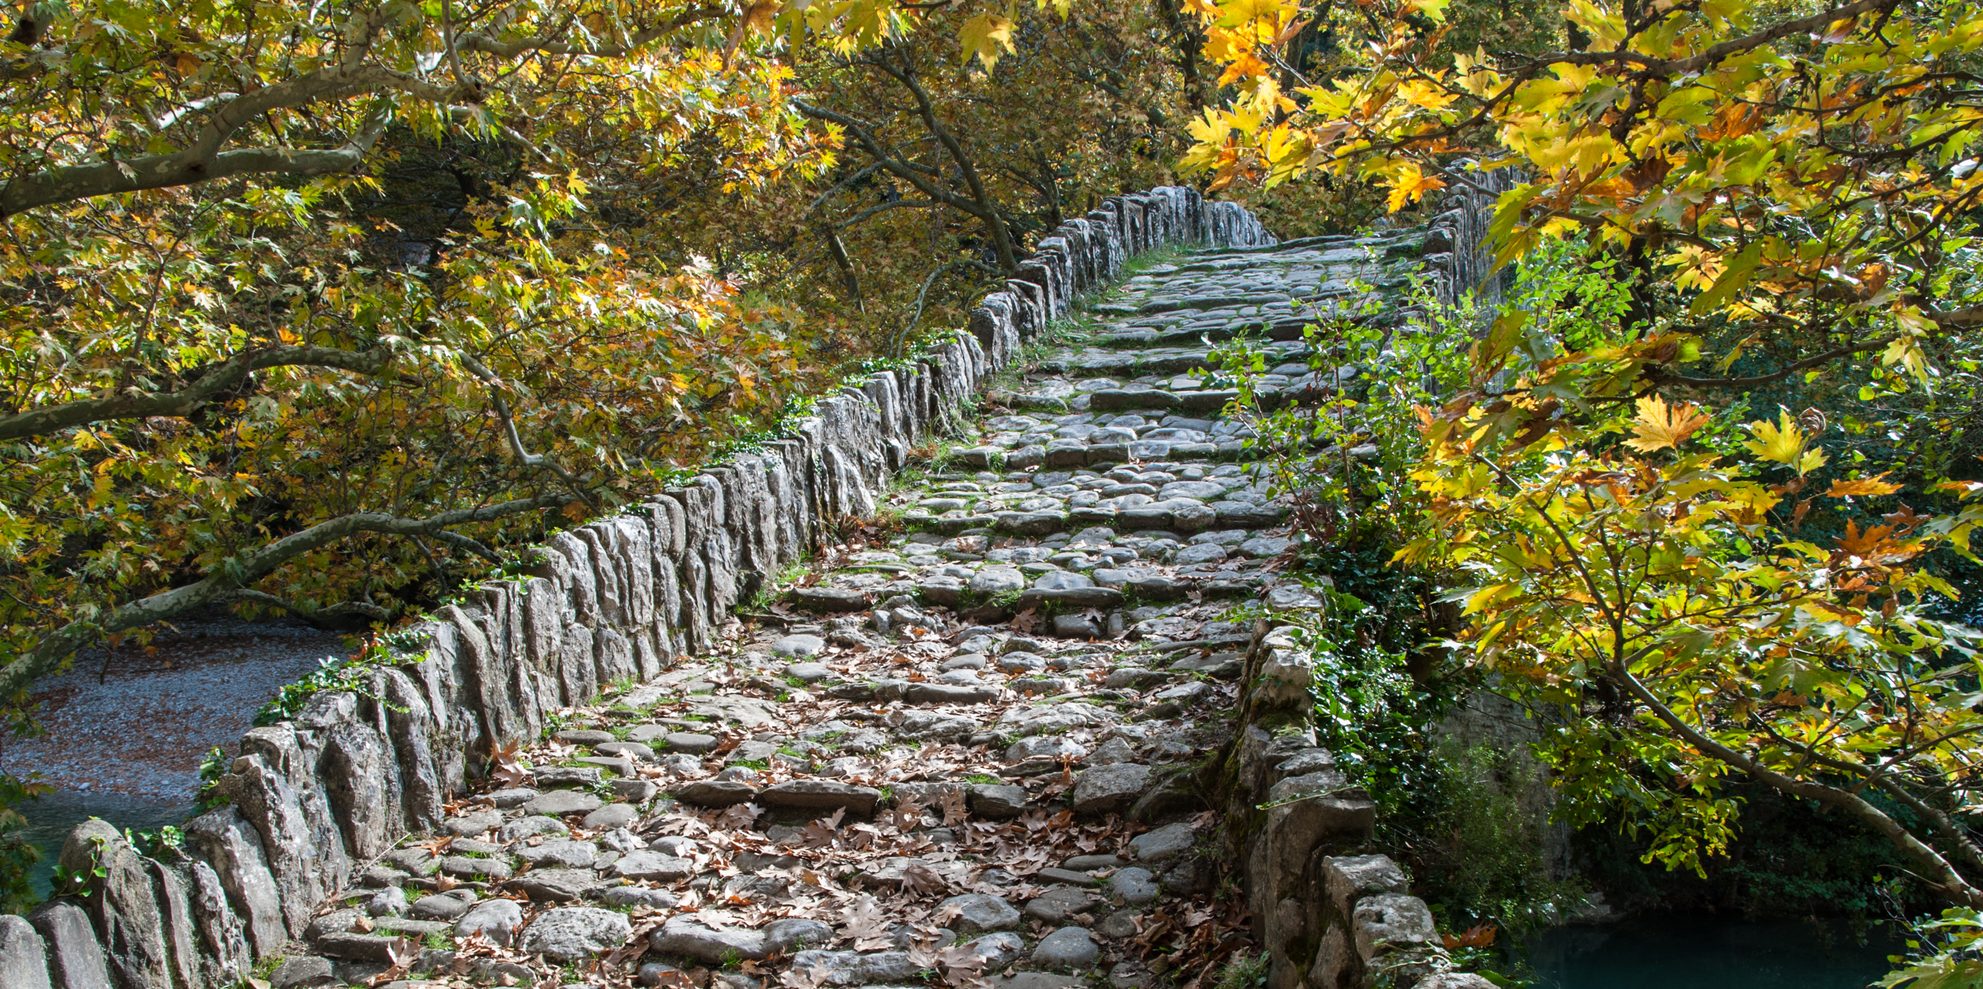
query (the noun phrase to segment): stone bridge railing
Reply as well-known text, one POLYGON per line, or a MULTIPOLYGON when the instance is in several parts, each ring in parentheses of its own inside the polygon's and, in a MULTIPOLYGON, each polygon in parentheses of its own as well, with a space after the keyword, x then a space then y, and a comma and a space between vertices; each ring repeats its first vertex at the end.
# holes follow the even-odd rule
MULTIPOLYGON (((1316 745, 1314 651, 1298 643, 1286 623, 1263 619, 1247 652, 1242 678, 1237 731, 1212 783, 1221 792, 1229 842, 1246 877, 1245 886, 1256 937, 1269 954, 1269 989, 1493 989, 1487 979, 1454 970, 1426 902, 1411 894, 1405 872, 1388 855, 1371 853, 1376 806, 1366 793, 1350 785, 1330 752, 1316 745)), ((1471 290, 1491 307, 1502 295, 1486 249, 1486 216, 1495 196, 1506 184, 1505 173, 1490 173, 1481 189, 1463 189, 1447 196, 1426 232, 1422 260, 1434 297, 1449 305, 1471 290)), ((1282 586, 1265 603, 1280 613, 1322 609, 1323 602, 1296 586, 1282 586)))
POLYGON ((677 655, 709 647, 729 611, 767 578, 806 555, 836 518, 871 514, 881 488, 917 443, 960 419, 988 377, 1079 295, 1113 280, 1131 254, 1170 245, 1251 246, 1274 242, 1256 218, 1235 204, 1207 202, 1191 189, 1168 187, 1110 199, 1052 232, 1003 290, 989 295, 972 315, 970 329, 927 349, 910 366, 869 375, 817 403, 815 414, 758 453, 739 454, 623 514, 563 532, 538 549, 530 575, 485 583, 467 598, 397 636, 390 654, 347 667, 349 688, 317 692, 293 719, 250 730, 216 791, 227 803, 185 824, 183 844, 146 854, 101 820, 76 827, 62 853, 64 867, 88 878, 86 894, 58 896, 25 918, 0 915, 0 987, 7 989, 193 989, 231 985, 298 935, 324 900, 359 879, 368 863, 409 833, 427 830, 502 747, 538 737, 559 707, 584 704, 614 680, 655 676, 677 655))

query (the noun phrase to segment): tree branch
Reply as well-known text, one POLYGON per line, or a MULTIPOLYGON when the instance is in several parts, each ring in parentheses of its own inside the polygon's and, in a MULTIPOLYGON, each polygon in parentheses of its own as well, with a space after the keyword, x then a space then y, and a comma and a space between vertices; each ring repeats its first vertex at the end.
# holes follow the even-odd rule
POLYGON ((283 610, 314 625, 334 624, 343 619, 356 617, 383 623, 392 617, 392 612, 370 602, 354 600, 320 608, 306 606, 266 592, 243 588, 233 595, 235 600, 248 601, 283 610))
POLYGON ((938 118, 929 95, 916 77, 906 55, 901 55, 902 64, 900 68, 889 65, 886 52, 871 60, 880 70, 894 78, 911 93, 921 119, 952 160, 979 208, 975 213, 992 234, 1002 268, 1009 273, 1018 267, 1017 252, 1008 226, 1000 215, 975 165, 953 133, 938 118))
POLYGON ((549 470, 556 474, 576 497, 595 509, 599 506, 591 492, 555 458, 541 454, 533 454, 525 447, 517 427, 510 407, 502 393, 507 384, 478 360, 466 354, 460 354, 459 358, 466 367, 489 387, 491 403, 505 430, 507 441, 514 456, 523 466, 549 470))
POLYGON ((98 621, 70 623, 49 633, 33 648, 0 668, 0 698, 18 697, 38 677, 53 671, 77 650, 98 637, 148 625, 239 596, 241 590, 301 556, 362 533, 439 536, 453 526, 488 521, 554 506, 567 500, 566 495, 549 493, 490 505, 447 511, 423 518, 409 518, 382 512, 357 512, 324 521, 222 562, 197 581, 162 591, 116 607, 98 621))
POLYGON ((1796 779, 1776 771, 1723 744, 1679 717, 1630 672, 1625 659, 1612 662, 1609 673, 1657 718, 1688 743, 1708 755, 1781 792, 1843 810, 1864 825, 1883 836, 1931 875, 1927 877, 1948 895, 1969 906, 1983 906, 1983 891, 1966 880, 1940 852, 1933 848, 1874 805, 1854 793, 1820 783, 1796 779))
POLYGON ((174 391, 150 394, 114 394, 74 401, 0 417, 0 442, 27 438, 102 421, 156 417, 184 417, 243 383, 254 371, 285 366, 334 368, 362 374, 377 374, 392 358, 387 350, 356 351, 316 346, 292 346, 250 350, 187 373, 192 382, 174 391))
POLYGON ((862 122, 848 115, 795 98, 792 105, 804 115, 839 125, 854 137, 882 168, 908 182, 929 198, 983 219, 980 207, 970 199, 938 186, 925 174, 892 151, 862 122))
MULTIPOLYGON (((254 90, 224 95, 208 106, 189 144, 171 152, 58 166, 20 176, 0 188, 0 218, 42 206, 103 196, 181 186, 244 175, 265 174, 306 177, 350 171, 363 161, 392 117, 385 106, 376 107, 362 128, 343 144, 329 149, 276 146, 223 149, 239 130, 274 112, 396 92, 439 106, 482 102, 484 82, 462 72, 459 55, 466 52, 510 60, 529 54, 623 59, 688 26, 724 14, 720 6, 697 5, 632 33, 623 43, 579 46, 567 41, 573 25, 569 19, 541 34, 505 39, 487 31, 462 33, 436 54, 455 70, 453 82, 438 82, 366 62, 384 22, 381 9, 353 14, 342 28, 343 57, 334 64, 254 90)), ((26 74, 30 59, 9 60, 0 79, 26 74)), ((32 63, 44 64, 49 58, 38 52, 32 63)))

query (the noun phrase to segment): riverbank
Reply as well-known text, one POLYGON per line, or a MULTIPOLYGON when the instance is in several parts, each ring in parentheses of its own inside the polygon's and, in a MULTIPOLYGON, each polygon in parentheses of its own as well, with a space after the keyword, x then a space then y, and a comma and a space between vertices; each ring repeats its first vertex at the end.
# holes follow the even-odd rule
POLYGON ((248 622, 224 616, 181 623, 143 648, 99 649, 80 654, 71 670, 42 684, 35 693, 43 733, 33 737, 8 737, 0 747, 0 771, 46 782, 54 791, 19 808, 29 821, 28 838, 43 853, 34 877, 37 891, 46 893, 48 876, 64 835, 79 821, 96 815, 121 828, 144 829, 183 820, 192 807, 202 759, 211 748, 235 746, 258 710, 285 685, 301 678, 323 661, 349 652, 344 637, 297 622, 248 622))

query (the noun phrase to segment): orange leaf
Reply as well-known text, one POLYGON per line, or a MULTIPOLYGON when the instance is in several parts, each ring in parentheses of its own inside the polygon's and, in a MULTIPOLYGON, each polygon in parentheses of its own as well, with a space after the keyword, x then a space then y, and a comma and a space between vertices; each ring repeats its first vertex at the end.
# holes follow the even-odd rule
POLYGON ((1896 527, 1891 525, 1871 525, 1861 531, 1854 520, 1847 520, 1845 532, 1837 540, 1839 548, 1847 554, 1868 559, 1872 559, 1902 548, 1889 543, 1889 539, 1896 534, 1896 527))
POLYGON ((1901 485, 1885 481, 1885 473, 1876 477, 1835 480, 1830 486, 1826 493, 1829 497, 1838 498, 1857 496, 1877 496, 1894 494, 1902 489, 1901 485))

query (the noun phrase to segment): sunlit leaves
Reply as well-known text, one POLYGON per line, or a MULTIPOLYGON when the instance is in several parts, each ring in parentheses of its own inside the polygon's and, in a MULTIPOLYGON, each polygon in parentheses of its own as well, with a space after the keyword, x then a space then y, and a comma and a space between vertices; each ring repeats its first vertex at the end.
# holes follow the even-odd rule
POLYGON ((1743 446, 1760 459, 1792 468, 1801 475, 1824 465, 1827 459, 1823 451, 1810 446, 1810 437, 1789 414, 1787 410, 1780 412, 1778 421, 1759 420, 1746 425, 1753 438, 1743 441, 1743 446))
MULTIPOLYGON (((347 21, 350 7, 166 5, 73 6, 55 12, 35 71, 0 73, 0 157, 19 189, 109 157, 126 166, 62 188, 68 198, 9 214, 0 255, 0 419, 74 403, 183 394, 245 354, 292 354, 217 394, 142 416, 105 411, 75 427, 27 427, 0 447, 0 538, 7 546, 0 663, 23 656, 51 629, 102 622, 125 602, 209 573, 237 573, 242 556, 293 530, 358 510, 416 517, 458 506, 552 495, 581 517, 599 509, 606 490, 652 489, 654 476, 703 449, 717 424, 765 417, 783 398, 766 383, 791 379, 810 341, 780 307, 742 298, 734 281, 670 251, 638 218, 653 207, 642 195, 687 180, 740 191, 815 174, 832 162, 832 134, 808 127, 785 103, 791 70, 744 44, 724 52, 725 28, 703 7, 608 3, 583 9, 530 1, 452 12, 451 34, 438 29, 443 6, 385 5, 376 21, 347 21), (160 191, 121 191, 147 155, 168 155, 221 124, 214 153, 267 147, 271 168, 209 183, 195 170, 160 191), (381 121, 365 155, 327 175, 289 164, 280 153, 338 148, 381 121), (407 173, 442 169, 454 197, 441 221, 403 203, 431 193, 407 173), (275 102, 250 114, 228 109, 238 99, 275 102), (344 83, 324 75, 350 51, 344 83), (566 465, 575 485, 538 465, 566 465)), ((487 565, 463 549, 542 529, 539 519, 470 526, 468 542, 317 550, 268 588, 307 608, 354 600, 384 605, 451 586, 457 568, 487 565)), ((743 11, 747 30, 769 24, 769 4, 743 11)))
MULTIPOLYGON (((1446 567, 1464 605, 1466 654, 1557 726, 1540 745, 1571 821, 1622 823, 1642 839, 1648 861, 1694 869, 1726 847, 1739 821, 1726 779, 1763 779, 1800 795, 1821 792, 1864 819, 1879 819, 1880 807, 1854 802, 1875 778, 1888 794, 1905 793, 1968 821, 1983 809, 1983 780, 1972 735, 1983 730, 1972 682, 1980 633, 1960 620, 1950 561, 1974 558, 1973 538, 1983 518, 1976 481, 1923 484, 1920 461, 1867 456, 1867 433, 1930 427, 1878 406, 1777 407, 1766 419, 1715 410, 1742 394, 1671 370, 1702 363, 1711 342, 1734 340, 1714 369, 1749 367, 1745 348, 1777 345, 1624 319, 1640 290, 1602 239, 1522 242, 1523 212, 1551 192, 1540 182, 1506 191, 1494 223, 1522 262, 1497 319, 1447 329, 1474 338, 1472 383, 1420 412, 1427 453, 1413 474, 1439 527, 1398 555, 1414 565, 1446 567)), ((1778 320, 1784 311, 1752 286, 1823 252, 1824 246, 1753 233, 1726 251, 1691 242, 1672 254, 1689 301, 1654 316, 1667 321, 1752 306, 1778 320)), ((1904 854, 1956 900, 1978 896, 1958 868, 1976 850, 1900 819, 1904 854)), ((1894 304, 1889 262, 1824 272, 1833 298, 1894 304)), ((1973 406, 1973 341, 1950 341, 1948 328, 1908 338, 1933 341, 1951 376, 1968 375, 1949 400, 1973 406)), ((1836 396, 1855 368, 1832 363, 1801 377, 1806 394, 1836 396)), ((1856 325, 1843 332, 1880 347, 1885 342, 1856 325)))
POLYGON ((1697 406, 1684 403, 1676 406, 1655 395, 1638 399, 1636 416, 1631 423, 1632 438, 1625 441, 1626 445, 1644 453, 1650 453, 1679 446, 1708 422, 1708 416, 1697 406))
MULTIPOLYGON (((1972 159, 1983 131, 1983 107, 1973 89, 1956 85, 1983 46, 1972 10, 1952 0, 1923 4, 1879 3, 1850 15, 1797 21, 1810 12, 1756 4, 1658 5, 1636 14, 1617 0, 1567 0, 1552 11, 1575 27, 1579 48, 1540 53, 1443 52, 1438 8, 1407 0, 1379 0, 1330 21, 1337 53, 1278 98, 1293 102, 1270 115, 1199 135, 1183 167, 1215 174, 1214 182, 1269 181, 1314 171, 1371 182, 1394 212, 1418 201, 1428 177, 1478 167, 1521 167, 1529 178, 1524 195, 1504 198, 1492 225, 1497 261, 1511 262, 1550 238, 1584 238, 1592 251, 1631 250, 1644 271, 1671 271, 1696 332, 1745 327, 1748 346, 1783 339, 1799 324, 1822 327, 1850 351, 1878 354, 1882 375, 1926 381, 1936 373, 1933 337, 1983 296, 1975 270, 1947 270, 1949 256, 1932 242, 1963 243, 1960 230, 1937 236, 1936 226, 1969 224, 1983 201, 1983 177, 1972 159)), ((1320 4, 1293 12, 1271 2, 1201 5, 1209 57, 1225 66, 1229 83, 1256 78, 1300 46, 1247 27, 1257 23, 1290 24, 1331 11, 1320 4)), ((1627 373, 1675 359, 1629 343, 1646 361, 1588 366, 1573 353, 1553 374, 1627 373)), ((1257 101, 1252 85, 1242 85, 1229 102, 1236 107, 1257 101)))
POLYGON ((1894 494, 1902 490, 1902 485, 1886 480, 1884 474, 1878 477, 1868 478, 1839 479, 1833 481, 1826 490, 1826 496, 1834 498, 1865 497, 1875 497, 1894 494))
POLYGON ((1445 187, 1445 181, 1437 176, 1424 174, 1416 163, 1404 162, 1397 165, 1390 179, 1390 190, 1387 201, 1387 209, 1394 213, 1420 200, 1428 193, 1445 187))
POLYGON ((1978 949, 1983 947, 1983 912, 1972 907, 1946 910, 1937 920, 1918 926, 1928 939, 1907 963, 1881 980, 1878 986, 1902 989, 1961 989, 1983 982, 1983 958, 1977 957, 1978 949))
POLYGON ((983 11, 966 20, 959 31, 959 36, 966 58, 977 58, 987 70, 994 67, 1001 54, 1013 50, 1012 33, 1015 25, 1013 21, 1000 15, 983 11))
MULTIPOLYGON (((1701 749, 1708 741, 1791 774, 1809 753, 1846 774, 1890 756, 1962 788, 1983 785, 1968 775, 1965 733, 1983 728, 1957 675, 1977 643, 1976 631, 1934 619, 1924 604, 1949 588, 1914 566, 1924 553, 1947 543, 1952 526, 1910 513, 1847 519, 1841 534, 1813 542, 1772 518, 1783 500, 1748 464, 1715 456, 1701 447, 1714 424, 1702 409, 1651 396, 1639 400, 1623 450, 1601 454, 1574 447, 1549 452, 1434 447, 1432 462, 1415 474, 1445 529, 1414 547, 1419 559, 1444 559, 1473 587, 1464 597, 1473 654, 1539 702, 1561 705, 1562 745, 1589 745, 1599 733, 1633 756, 1625 762, 1584 763, 1544 743, 1571 801, 1597 801, 1605 815, 1620 812, 1606 797, 1633 775, 1665 766, 1685 776, 1669 791, 1624 808, 1627 822, 1646 831, 1650 860, 1693 869, 1726 845, 1736 816, 1712 781, 1732 768, 1701 749), (1640 692, 1638 730, 1622 735, 1575 702, 1598 681, 1640 692), (1868 709, 1868 695, 1896 696, 1903 707, 1868 709)), ((1766 461, 1815 470, 1824 460, 1812 433, 1788 417, 1749 425, 1756 455, 1766 461)), ((1826 491, 1832 498, 1879 497, 1900 489, 1882 478, 1840 478, 1826 491)))

